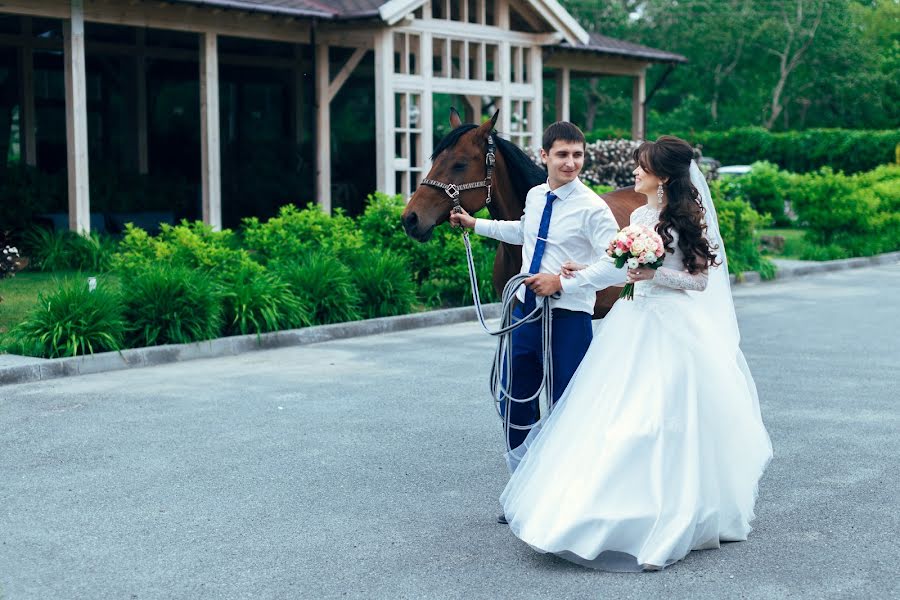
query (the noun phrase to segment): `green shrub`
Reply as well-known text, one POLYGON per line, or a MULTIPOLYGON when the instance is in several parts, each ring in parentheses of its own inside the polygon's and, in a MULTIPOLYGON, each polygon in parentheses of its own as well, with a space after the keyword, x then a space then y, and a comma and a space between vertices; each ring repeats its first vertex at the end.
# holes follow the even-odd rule
POLYGON ((85 279, 64 280, 57 290, 48 294, 40 294, 37 306, 28 313, 25 319, 10 332, 11 345, 10 350, 16 353, 47 358, 52 358, 121 349, 123 345, 125 327, 119 294, 102 280, 93 292, 89 291, 85 279))
MULTIPOLYGON (((400 218, 406 204, 402 197, 377 193, 370 196, 366 211, 357 219, 366 247, 385 248, 405 258, 417 283, 422 301, 428 306, 456 306, 471 302, 471 292, 463 242, 461 232, 444 225, 436 228, 432 239, 424 243, 413 240, 403 231, 400 218)), ((496 296, 492 282, 493 264, 497 241, 470 233, 470 237, 482 301, 487 302, 496 301, 496 296)), ((489 215, 485 209, 475 215, 486 219, 489 215)))
POLYGON ((301 211, 292 205, 283 206, 279 211, 278 215, 263 223, 256 218, 244 219, 244 245, 263 264, 272 260, 283 259, 290 260, 310 251, 319 249, 328 251, 339 257, 346 257, 363 246, 363 238, 355 222, 338 210, 334 215, 326 215, 318 206, 311 204, 301 211))
POLYGON ((112 257, 116 249, 116 242, 109 236, 92 233, 88 236, 79 235, 70 231, 53 230, 41 227, 33 227, 25 233, 23 246, 27 255, 31 260, 31 264, 42 271, 81 270, 99 273, 109 270, 112 257))
POLYGON ((224 279, 221 290, 227 333, 231 335, 268 332, 305 326, 311 324, 310 311, 291 291, 288 284, 272 273, 267 272, 264 267, 253 263, 243 265, 224 279))
POLYGON ((729 272, 737 275, 745 271, 758 271, 764 279, 773 277, 775 272, 774 265, 760 253, 756 231, 769 223, 768 217, 757 212, 740 196, 740 187, 732 180, 713 180, 710 186, 716 209, 720 230, 728 259, 729 272))
POLYGON ((895 149, 900 140, 900 130, 884 130, 813 129, 778 133, 768 131, 760 127, 742 127, 719 132, 712 131, 687 133, 679 135, 693 144, 702 146, 704 155, 716 158, 723 164, 749 164, 758 160, 769 161, 786 170, 799 173, 814 171, 826 166, 849 173, 867 171, 880 165, 895 162, 895 149))
POLYGON ((416 289, 409 266, 405 257, 389 250, 368 249, 353 256, 351 260, 357 287, 361 296, 361 313, 364 318, 371 318, 404 314, 409 313, 416 302, 416 289))
POLYGON ((791 199, 795 186, 796 177, 792 174, 781 170, 773 163, 763 161, 754 163, 750 172, 737 178, 735 183, 740 188, 740 194, 758 213, 771 215, 775 226, 788 226, 791 222, 785 213, 785 202, 791 199))
POLYGON ((239 248, 237 236, 231 230, 216 231, 201 222, 184 222, 175 226, 163 224, 159 235, 151 236, 146 231, 128 224, 124 237, 119 244, 117 253, 112 258, 112 267, 122 273, 131 272, 138 273, 155 265, 179 266, 202 271, 217 279, 221 279, 253 262, 246 250, 239 248))
POLYGON ((314 251, 300 256, 294 261, 281 260, 269 264, 269 269, 287 283, 293 294, 310 310, 312 324, 325 324, 357 320, 361 318, 360 308, 361 298, 350 269, 335 257, 323 251, 314 251))
POLYGON ((220 334, 222 327, 222 301, 210 278, 202 272, 179 266, 154 265, 137 274, 132 274, 122 279, 122 293, 124 300, 124 314, 129 326, 127 337, 129 347, 187 343, 215 338, 220 334))

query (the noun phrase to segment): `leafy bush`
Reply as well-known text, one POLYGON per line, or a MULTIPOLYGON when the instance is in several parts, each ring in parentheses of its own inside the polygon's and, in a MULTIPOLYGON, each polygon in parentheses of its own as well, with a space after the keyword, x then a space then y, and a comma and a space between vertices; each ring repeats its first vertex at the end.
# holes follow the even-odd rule
POLYGON ((849 173, 856 173, 873 169, 880 165, 895 162, 895 149, 900 142, 900 130, 884 130, 814 129, 774 133, 759 127, 743 127, 720 132, 709 131, 680 134, 684 139, 702 147, 704 155, 714 157, 724 164, 749 164, 761 159, 769 161, 788 171, 803 173, 817 170, 827 166, 849 173))
POLYGON ((758 213, 770 215, 775 225, 780 226, 788 225, 792 222, 785 212, 785 204, 794 195, 797 177, 793 174, 782 170, 772 163, 763 161, 754 163, 750 172, 736 179, 736 184, 740 187, 741 195, 758 213))
POLYGON ((272 273, 267 272, 264 267, 251 263, 242 266, 225 278, 221 290, 223 302, 227 334, 231 335, 268 332, 305 326, 311 324, 310 311, 291 291, 288 284, 272 273))
POLYGON ((794 203, 799 219, 808 229, 806 239, 819 248, 808 249, 804 254, 804 258, 864 256, 900 249, 900 217, 897 210, 900 205, 900 167, 881 167, 870 173, 855 175, 846 175, 824 168, 818 172, 799 177, 798 190, 794 203))
POLYGON ((316 251, 303 254, 295 261, 284 260, 270 263, 269 268, 287 284, 292 292, 310 311, 312 324, 325 324, 357 320, 361 318, 360 308, 361 298, 350 269, 335 257, 323 251, 316 251))
POLYGON ((26 355, 53 358, 120 349, 123 345, 125 326, 119 293, 102 282, 94 291, 89 291, 87 283, 82 279, 64 280, 56 292, 39 295, 38 305, 10 333, 10 351, 26 355))
POLYGON ((389 250, 370 249, 352 256, 353 270, 361 297, 361 311, 364 318, 369 318, 398 315, 409 313, 416 302, 416 289, 406 258, 389 250))
MULTIPOLYGON (((428 306, 457 306, 471 302, 471 292, 461 232, 446 226, 437 228, 432 239, 425 243, 420 243, 407 236, 400 223, 400 217, 406 205, 402 197, 377 193, 370 196, 366 210, 358 219, 358 224, 367 248, 383 248, 405 257, 418 286, 421 299, 428 306)), ((495 301, 496 297, 492 282, 493 263, 497 242, 488 238, 476 235, 470 235, 471 242, 481 296, 484 302, 495 301)), ((484 210, 475 215, 481 218, 489 217, 488 211, 484 210)))
POLYGON ((41 227, 33 227, 25 233, 23 246, 33 265, 42 271, 81 270, 96 272, 104 272, 109 270, 112 256, 116 248, 116 242, 109 236, 92 233, 87 237, 70 231, 49 229, 41 227))
POLYGON ((122 280, 125 319, 129 324, 127 339, 129 347, 187 343, 215 338, 220 334, 222 327, 222 301, 210 278, 204 273, 181 266, 154 265, 137 274, 131 273, 122 280))
POLYGON ((768 223, 768 217, 759 214, 741 196, 741 189, 732 179, 710 181, 711 194, 716 208, 720 230, 728 259, 729 272, 738 275, 745 271, 758 271, 764 279, 774 277, 775 270, 774 265, 760 253, 756 231, 768 223))
POLYGON ((320 207, 311 204, 301 211, 292 205, 283 206, 277 215, 262 224, 257 218, 244 219, 244 246, 255 254, 260 262, 264 263, 271 260, 282 259, 291 259, 313 250, 320 249, 328 251, 339 257, 346 257, 363 246, 363 239, 354 221, 338 210, 333 216, 323 213, 320 207))
POLYGON ((176 226, 162 224, 159 236, 152 236, 142 229, 129 225, 116 253, 112 259, 113 268, 123 273, 130 272, 138 273, 155 265, 162 264, 199 270, 209 274, 215 279, 220 279, 253 262, 248 252, 238 247, 238 237, 231 230, 215 231, 208 225, 198 222, 183 222, 176 226))

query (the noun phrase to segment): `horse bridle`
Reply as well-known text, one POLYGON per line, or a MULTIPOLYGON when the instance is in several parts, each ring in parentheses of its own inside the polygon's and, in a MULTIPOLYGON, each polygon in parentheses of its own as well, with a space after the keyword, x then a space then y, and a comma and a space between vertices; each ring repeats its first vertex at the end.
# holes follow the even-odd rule
POLYGON ((421 183, 427 185, 444 190, 454 204, 453 211, 457 211, 461 208, 459 196, 462 191, 484 187, 487 189, 487 193, 485 205, 490 207, 492 196, 492 180, 494 168, 496 160, 496 149, 493 137, 493 134, 489 134, 487 140, 487 153, 485 158, 486 170, 486 176, 484 180, 464 184, 444 183, 432 179, 424 178, 421 183))

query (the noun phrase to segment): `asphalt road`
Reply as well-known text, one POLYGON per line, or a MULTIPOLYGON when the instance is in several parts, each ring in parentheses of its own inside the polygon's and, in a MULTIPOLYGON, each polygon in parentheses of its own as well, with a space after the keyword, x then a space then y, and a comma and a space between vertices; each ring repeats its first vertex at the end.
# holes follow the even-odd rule
POLYGON ((777 454, 761 482, 755 527, 749 541, 695 554, 662 573, 614 574, 591 571, 532 551, 494 521, 505 479, 499 423, 485 389, 492 342, 472 323, 229 357, 0 388, 0 597, 5 599, 296 598, 900 598, 897 561, 900 550, 900 264, 739 288, 736 295, 745 352, 759 387, 762 409, 777 454))

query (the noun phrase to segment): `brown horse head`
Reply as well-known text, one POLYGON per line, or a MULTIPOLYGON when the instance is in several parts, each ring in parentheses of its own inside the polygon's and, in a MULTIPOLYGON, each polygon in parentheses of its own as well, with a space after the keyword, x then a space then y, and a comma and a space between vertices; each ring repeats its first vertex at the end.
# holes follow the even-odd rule
MULTIPOLYGON (((433 163, 426 179, 446 184, 462 185, 486 181, 488 172, 486 157, 488 149, 488 138, 493 132, 499 113, 495 112, 492 118, 481 125, 463 124, 457 111, 451 108, 450 123, 453 129, 436 147, 431 158, 433 163)), ((447 221, 455 202, 445 189, 429 185, 420 185, 412 196, 402 216, 402 223, 408 235, 421 242, 429 240, 436 226, 447 221)), ((487 187, 477 187, 460 191, 458 198, 460 205, 468 212, 473 214, 485 206, 487 197, 487 187)), ((501 177, 503 169, 501 152, 495 152, 495 172, 491 182, 492 202, 502 202, 501 194, 495 183, 501 177)))

